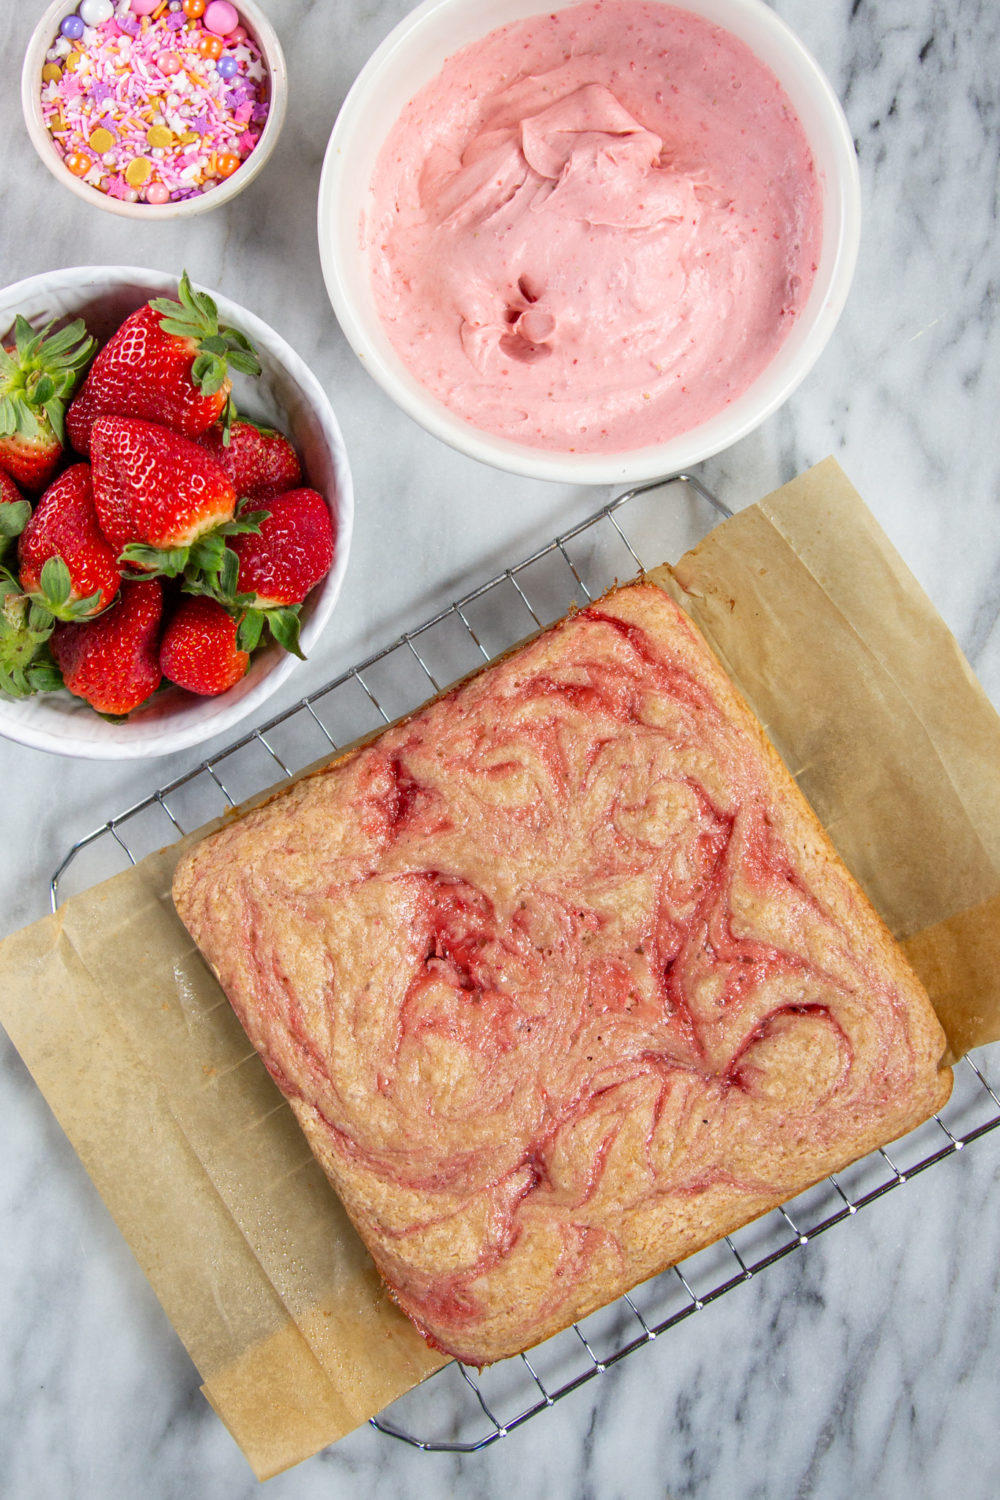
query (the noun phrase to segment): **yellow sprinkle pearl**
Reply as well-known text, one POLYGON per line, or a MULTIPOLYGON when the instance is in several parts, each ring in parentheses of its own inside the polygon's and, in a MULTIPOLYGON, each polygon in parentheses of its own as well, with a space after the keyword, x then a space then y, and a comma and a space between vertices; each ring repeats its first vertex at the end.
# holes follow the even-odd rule
POLYGON ((42 70, 42 78, 43 82, 50 82, 57 81, 62 75, 62 69, 58 63, 51 62, 45 64, 42 70))
POLYGON ((136 188, 144 184, 151 173, 152 169, 151 163, 145 157, 138 157, 129 163, 125 170, 125 177, 130 186, 136 188))

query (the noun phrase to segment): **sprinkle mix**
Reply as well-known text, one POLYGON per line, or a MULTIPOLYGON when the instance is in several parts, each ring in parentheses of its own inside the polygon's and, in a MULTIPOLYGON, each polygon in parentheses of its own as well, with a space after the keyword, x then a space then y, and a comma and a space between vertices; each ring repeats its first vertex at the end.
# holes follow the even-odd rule
POLYGON ((43 119, 69 171, 98 190, 123 201, 162 204, 198 196, 232 175, 256 147, 268 115, 268 75, 258 45, 247 33, 230 0, 82 0, 77 11, 64 19, 43 65, 41 96, 43 119))

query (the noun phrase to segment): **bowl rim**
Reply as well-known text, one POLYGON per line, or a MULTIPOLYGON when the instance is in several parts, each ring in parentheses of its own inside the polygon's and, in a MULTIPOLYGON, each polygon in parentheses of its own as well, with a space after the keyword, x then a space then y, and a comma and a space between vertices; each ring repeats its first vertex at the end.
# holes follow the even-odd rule
MULTIPOLYGON (((83 738, 74 733, 75 714, 61 714, 41 696, 22 701, 32 705, 32 720, 7 717, 18 702, 0 698, 0 736, 31 748, 74 758, 111 761, 150 759, 199 745, 230 730, 251 715, 281 687, 298 665, 298 657, 282 652, 243 695, 226 703, 226 694, 183 702, 183 722, 171 717, 111 723, 90 712, 84 720, 90 732, 83 738), (41 724, 35 716, 45 713, 41 724)), ((335 477, 335 496, 324 495, 335 515, 337 539, 333 566, 313 595, 308 616, 303 619, 301 638, 306 656, 327 625, 341 593, 350 553, 354 520, 354 490, 349 458, 337 416, 323 386, 291 345, 261 318, 214 288, 192 282, 213 297, 223 319, 234 324, 277 359, 299 385, 310 408, 317 414, 330 443, 330 458, 335 477)), ((153 296, 176 292, 177 275, 140 266, 96 264, 61 268, 34 274, 0 289, 0 334, 7 309, 39 293, 52 284, 112 291, 117 284, 134 285, 153 296)))
MULTIPOLYGON (((321 266, 328 295, 346 339, 371 376, 406 414, 447 445, 481 462, 520 476, 565 483, 602 485, 640 482, 685 470, 732 446, 757 428, 783 404, 811 371, 824 349, 846 303, 857 264, 861 232, 861 185, 854 140, 840 101, 819 64, 789 25, 763 0, 701 0, 704 10, 686 0, 662 0, 666 4, 700 14, 723 9, 759 25, 785 56, 793 58, 821 116, 837 171, 829 181, 828 214, 835 212, 838 228, 826 283, 814 283, 807 308, 812 308, 808 324, 801 314, 784 345, 743 395, 704 423, 661 444, 613 453, 577 453, 519 444, 484 432, 452 413, 418 384, 381 331, 375 333, 354 302, 342 239, 330 227, 347 219, 340 198, 357 188, 357 169, 348 143, 363 119, 384 71, 422 30, 453 11, 468 10, 468 0, 422 0, 381 42, 358 73, 338 113, 325 152, 318 195, 317 222, 321 266)), ((554 0, 553 10, 567 9, 580 0, 554 0)), ((362 227, 357 226, 355 249, 361 247, 362 227)), ((708 14, 714 24, 726 28, 726 21, 708 14)))
POLYGON ((287 66, 280 40, 267 15, 254 0, 236 0, 241 22, 245 22, 261 48, 272 84, 268 118, 257 145, 239 169, 218 186, 195 197, 161 205, 117 200, 75 177, 66 167, 42 118, 40 95, 42 61, 56 34, 60 21, 78 9, 79 0, 52 0, 32 32, 23 61, 20 86, 22 112, 27 132, 39 158, 58 182, 80 200, 119 217, 149 221, 191 217, 229 202, 260 173, 273 151, 286 117, 289 91, 287 66))

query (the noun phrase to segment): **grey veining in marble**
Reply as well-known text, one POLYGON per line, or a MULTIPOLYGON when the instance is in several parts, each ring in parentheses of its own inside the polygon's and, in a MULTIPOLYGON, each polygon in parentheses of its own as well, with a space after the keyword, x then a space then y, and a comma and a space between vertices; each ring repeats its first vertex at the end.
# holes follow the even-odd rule
MULTIPOLYGON (((992 1500, 1000 1491, 1000 1132, 937 1165, 720 1300, 478 1455, 422 1454, 366 1428, 266 1486, 275 1500, 365 1496, 628 1500, 839 1500, 851 1494, 905 1500, 992 1500)), ((1000 702, 1000 340, 997 336, 1000 121, 1000 9, 993 0, 778 0, 776 6, 816 54, 843 100, 858 146, 866 211, 860 265, 845 314, 827 351, 788 405, 736 448, 703 466, 702 477, 738 508, 833 452, 956 633, 994 701, 1000 702)), ((409 7, 403 0, 266 0, 286 48, 292 83, 291 109, 275 158, 243 197, 187 227, 129 226, 60 192, 34 155, 20 120, 16 83, 26 41, 42 2, 0 7, 3 283, 61 264, 126 262, 192 272, 275 323, 331 392, 352 458, 357 496, 356 538, 345 590, 326 645, 286 689, 281 707, 596 508, 605 494, 526 481, 485 470, 440 445, 400 414, 357 366, 328 308, 315 240, 314 207, 323 150, 340 102, 367 55, 409 7)), ((234 1444, 201 1398, 196 1374, 72 1151, 10 1045, 0 1036, 0 1495, 15 1500, 249 1498, 258 1488, 234 1444)), ((10 931, 46 911, 48 877, 71 842, 200 759, 193 752, 148 765, 75 764, 0 742, 0 931, 10 931)))

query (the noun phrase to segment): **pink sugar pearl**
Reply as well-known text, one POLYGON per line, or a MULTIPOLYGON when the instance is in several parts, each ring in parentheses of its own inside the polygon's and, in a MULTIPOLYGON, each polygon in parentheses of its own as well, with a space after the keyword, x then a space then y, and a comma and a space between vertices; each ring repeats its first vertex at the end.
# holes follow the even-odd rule
POLYGON ((130 0, 130 9, 135 15, 140 17, 150 15, 158 6, 161 0, 130 0))
POLYGON ((226 36, 235 29, 239 23, 239 16, 235 7, 226 0, 211 0, 204 13, 202 20, 205 29, 219 36, 226 36))
POLYGON ((158 182, 154 182, 147 188, 145 196, 148 203, 152 205, 161 205, 167 203, 170 197, 169 191, 165 184, 158 182))

